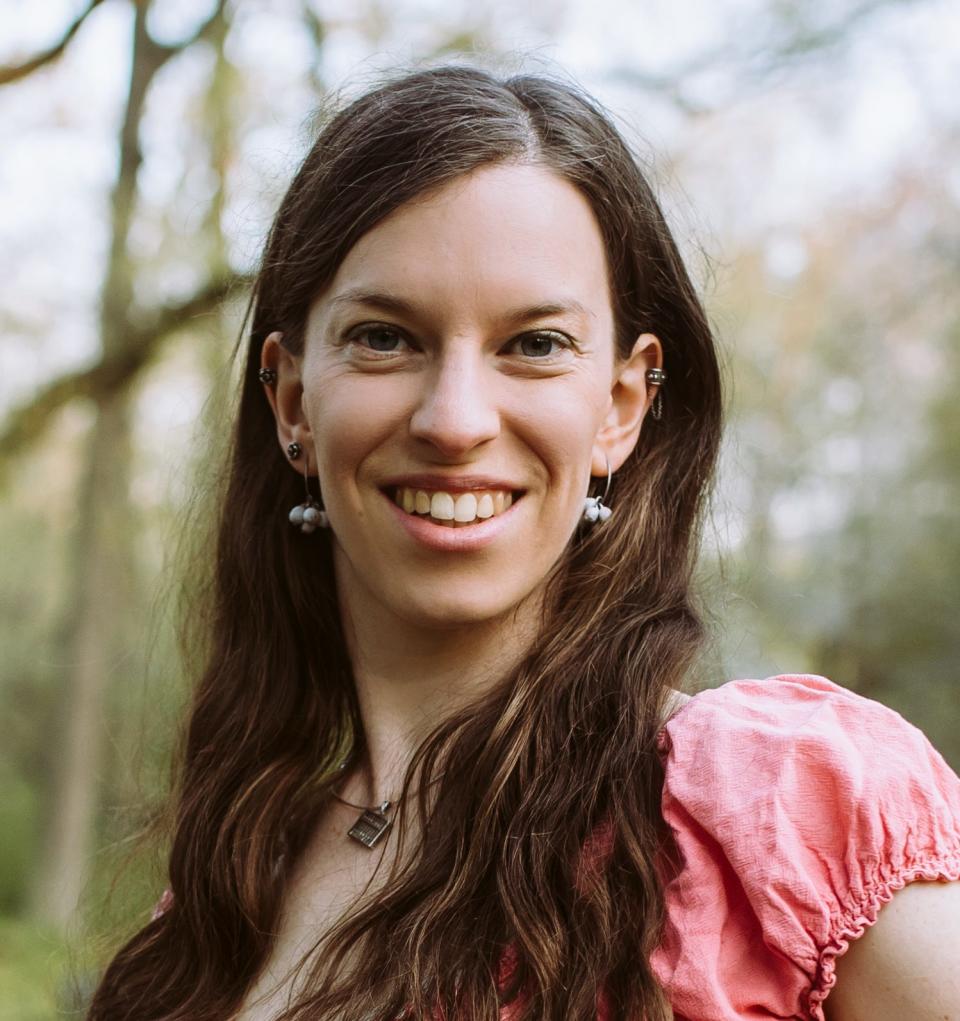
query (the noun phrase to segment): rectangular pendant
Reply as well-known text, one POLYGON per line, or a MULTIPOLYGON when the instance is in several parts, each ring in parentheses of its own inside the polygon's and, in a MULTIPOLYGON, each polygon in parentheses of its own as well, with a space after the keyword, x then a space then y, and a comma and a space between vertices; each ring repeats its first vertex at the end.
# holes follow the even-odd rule
POLYGON ((363 812, 348 832, 349 836, 369 848, 373 848, 389 829, 392 821, 382 813, 368 809, 363 812))

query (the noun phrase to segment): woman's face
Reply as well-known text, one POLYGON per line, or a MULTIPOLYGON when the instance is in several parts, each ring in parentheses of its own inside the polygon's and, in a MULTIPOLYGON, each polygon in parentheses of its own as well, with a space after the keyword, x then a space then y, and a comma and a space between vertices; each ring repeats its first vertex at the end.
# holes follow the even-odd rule
POLYGON ((662 362, 659 342, 649 334, 639 338, 630 360, 617 360, 604 245, 591 208, 578 189, 548 170, 532 166, 499 165, 478 170, 400 208, 356 242, 309 313, 302 357, 294 357, 268 338, 263 361, 280 369, 277 400, 281 443, 301 440, 320 485, 331 526, 338 588, 354 613, 387 611, 416 625, 448 627, 491 620, 538 592, 578 525, 591 474, 606 477, 605 451, 615 471, 636 442, 648 395, 642 372, 662 362), (280 393, 295 378, 300 388, 298 402, 280 393))

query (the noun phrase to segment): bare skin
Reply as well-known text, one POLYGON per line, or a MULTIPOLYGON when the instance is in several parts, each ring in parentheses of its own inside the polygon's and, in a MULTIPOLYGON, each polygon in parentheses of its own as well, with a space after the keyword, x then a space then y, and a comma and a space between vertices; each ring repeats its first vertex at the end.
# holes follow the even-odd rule
POLYGON ((880 910, 876 923, 837 960, 836 985, 824 1004, 826 1021, 960 1021, 960 882, 915 882, 904 887, 880 910))
POLYGON ((245 997, 244 1006, 234 1021, 269 1021, 279 1015, 295 987, 292 973, 301 959, 321 936, 325 934, 364 897, 374 897, 388 870, 388 858, 393 857, 396 842, 392 833, 384 845, 371 851, 347 838, 346 833, 359 813, 336 803, 323 815, 286 891, 280 927, 268 962, 245 997))

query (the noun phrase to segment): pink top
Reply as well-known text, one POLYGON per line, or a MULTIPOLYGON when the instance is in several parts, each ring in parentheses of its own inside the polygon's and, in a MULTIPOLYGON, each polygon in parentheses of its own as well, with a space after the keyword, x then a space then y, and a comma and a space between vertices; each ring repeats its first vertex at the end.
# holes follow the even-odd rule
POLYGON ((666 934, 651 961, 680 1021, 732 1021, 793 1018, 823 1020, 822 1003, 835 981, 835 959, 872 924, 894 892, 913 880, 960 880, 960 780, 921 732, 892 710, 815 675, 783 675, 760 680, 738 680, 701 692, 681 707, 661 732, 659 746, 666 763, 662 809, 682 855, 683 869, 666 884, 666 934))
MULTIPOLYGON (((894 892, 915 879, 960 881, 960 780, 921 732, 894 711, 815 675, 782 675, 760 680, 737 680, 697 694, 676 712, 658 736, 665 765, 662 814, 674 833, 683 868, 665 879, 666 921, 664 937, 651 963, 673 1006, 676 1021, 741 1021, 749 1019, 824 1021, 822 1004, 834 983, 835 959, 873 923, 894 892)), ((602 863, 611 833, 598 830, 584 849, 582 865, 589 868, 602 863)), ((501 958, 501 980, 515 964, 511 946, 501 958)), ((168 891, 157 906, 155 918, 173 903, 168 891)), ((503 1021, 515 1015, 517 1003, 502 1008, 503 1021)), ((602 994, 598 1003, 598 1021, 608 1014, 602 994)))

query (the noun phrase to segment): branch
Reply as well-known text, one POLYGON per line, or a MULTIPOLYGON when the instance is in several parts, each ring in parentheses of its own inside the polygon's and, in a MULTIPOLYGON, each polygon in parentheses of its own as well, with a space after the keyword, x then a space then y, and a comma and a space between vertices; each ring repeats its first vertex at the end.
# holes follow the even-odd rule
POLYGON ((0 86, 12 83, 26 77, 40 67, 57 59, 64 51, 85 20, 103 0, 89 0, 88 6, 82 11, 68 28, 58 42, 48 49, 37 54, 22 63, 0 67, 0 86))
POLYGON ((709 113, 715 108, 710 104, 691 101, 684 93, 684 82, 700 74, 724 66, 730 67, 745 79, 760 84, 782 67, 826 51, 847 41, 859 23, 892 6, 915 4, 919 0, 862 0, 835 21, 825 26, 802 26, 781 40, 757 45, 746 51, 735 43, 726 43, 701 53, 666 74, 649 73, 632 66, 615 66, 607 73, 610 80, 663 96, 684 113, 693 116, 709 113))
POLYGON ((187 49, 195 43, 207 37, 215 24, 225 15, 226 0, 217 0, 214 10, 209 17, 198 27, 194 33, 185 39, 173 45, 165 45, 151 41, 156 55, 157 69, 174 56, 187 49))
POLYGON ((833 23, 819 27, 815 26, 803 28, 793 36, 788 38, 775 49, 771 55, 774 60, 788 61, 814 52, 826 50, 835 45, 847 41, 860 22, 891 6, 906 6, 919 0, 865 0, 846 12, 833 23))
POLYGON ((248 278, 236 276, 213 281, 182 303, 165 307, 157 312, 150 323, 129 331, 124 349, 113 354, 103 356, 94 366, 65 374, 44 387, 30 399, 12 410, 0 433, 0 462, 8 460, 38 440, 56 412, 75 399, 86 398, 99 401, 132 383, 136 376, 153 358, 164 341, 196 319, 213 311, 228 294, 246 287, 250 282, 248 278))
POLYGON ((322 63, 319 57, 325 47, 331 24, 328 19, 319 17, 308 0, 301 0, 301 16, 310 38, 314 51, 314 58, 310 63, 310 82, 317 95, 323 97, 329 92, 327 84, 323 79, 321 69, 322 63))

